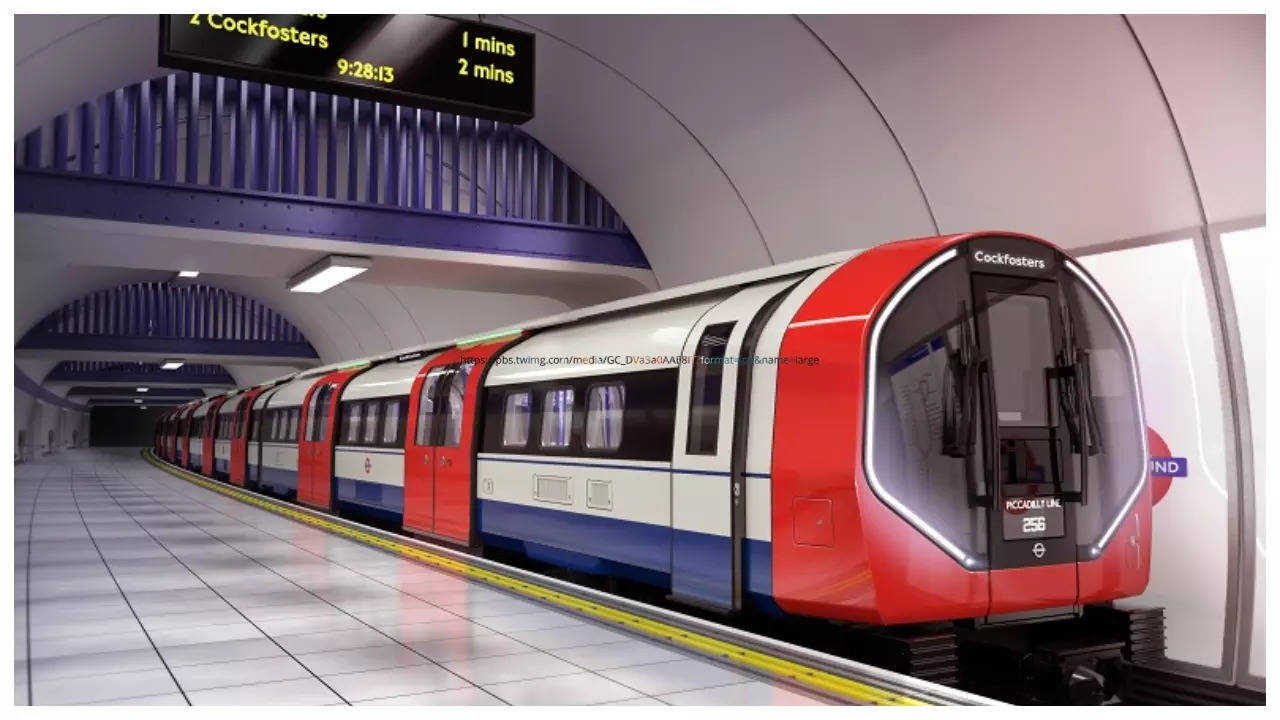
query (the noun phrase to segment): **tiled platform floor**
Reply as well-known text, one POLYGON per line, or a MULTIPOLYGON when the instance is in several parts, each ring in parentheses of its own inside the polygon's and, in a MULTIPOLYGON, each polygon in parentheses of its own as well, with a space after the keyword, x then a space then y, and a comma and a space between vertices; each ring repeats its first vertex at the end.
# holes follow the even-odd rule
POLYGON ((73 450, 15 467, 15 701, 20 704, 598 704, 813 704, 821 701, 786 687, 350 541, 202 489, 150 466, 135 451, 73 450))

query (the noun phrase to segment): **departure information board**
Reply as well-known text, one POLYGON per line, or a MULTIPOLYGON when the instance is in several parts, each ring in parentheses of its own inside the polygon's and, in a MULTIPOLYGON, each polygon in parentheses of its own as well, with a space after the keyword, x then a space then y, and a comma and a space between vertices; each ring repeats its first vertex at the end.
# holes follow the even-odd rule
POLYGON ((185 14, 160 16, 160 66, 452 112, 514 123, 525 122, 534 116, 534 35, 506 28, 464 20, 426 15, 346 15, 324 14, 262 15, 185 14))

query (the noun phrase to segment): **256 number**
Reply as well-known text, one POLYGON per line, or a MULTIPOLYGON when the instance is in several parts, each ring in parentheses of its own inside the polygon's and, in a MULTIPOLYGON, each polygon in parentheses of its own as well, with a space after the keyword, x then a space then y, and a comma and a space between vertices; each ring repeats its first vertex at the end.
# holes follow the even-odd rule
POLYGON ((1035 517, 1028 517, 1022 518, 1022 532, 1025 534, 1046 532, 1046 518, 1042 516, 1035 517))

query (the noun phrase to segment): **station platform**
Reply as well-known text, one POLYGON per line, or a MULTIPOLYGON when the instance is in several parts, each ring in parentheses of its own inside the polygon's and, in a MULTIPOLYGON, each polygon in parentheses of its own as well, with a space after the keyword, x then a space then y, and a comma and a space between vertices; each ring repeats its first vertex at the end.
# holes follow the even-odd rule
POLYGON ((143 460, 136 449, 67 451, 15 467, 15 703, 37 705, 101 704, 244 705, 286 704, 561 705, 598 704, 831 704, 831 699, 621 630, 325 531, 187 482, 143 460))

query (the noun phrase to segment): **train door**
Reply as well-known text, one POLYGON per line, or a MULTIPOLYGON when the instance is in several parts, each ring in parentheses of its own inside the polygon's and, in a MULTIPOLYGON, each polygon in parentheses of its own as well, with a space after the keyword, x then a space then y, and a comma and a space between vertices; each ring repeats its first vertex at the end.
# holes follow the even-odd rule
MULTIPOLYGON (((437 457, 440 441, 440 419, 443 415, 442 403, 445 386, 451 381, 454 365, 440 356, 425 365, 419 372, 411 389, 409 413, 405 436, 405 463, 403 524, 406 530, 432 535, 436 534, 436 494, 435 481, 437 457)), ((447 351, 444 355, 453 355, 453 351, 447 351)))
POLYGON ((335 390, 333 385, 326 376, 309 390, 301 410, 302 419, 299 434, 298 477, 297 500, 301 503, 327 509, 330 502, 327 483, 323 483, 323 488, 317 488, 316 477, 326 475, 327 459, 331 459, 332 454, 329 450, 328 418, 335 390))
POLYGON ((278 387, 273 387, 265 390, 256 397, 251 405, 249 412, 250 424, 246 455, 246 485, 250 487, 256 487, 261 480, 262 474, 263 452, 263 440, 269 436, 268 428, 263 426, 269 423, 267 405, 271 396, 277 391, 278 387))
POLYGON ((219 420, 219 411, 226 398, 218 398, 211 402, 203 419, 203 429, 201 465, 200 472, 207 477, 214 477, 215 461, 215 440, 217 435, 219 420))
POLYGON ((731 611, 743 608, 746 525, 746 486, 745 469, 750 367, 754 360, 756 340, 780 293, 796 282, 792 278, 744 288, 706 312, 686 338, 683 355, 693 361, 680 365, 671 480, 672 523, 671 595, 679 600, 731 611))
POLYGON ((258 396, 263 392, 263 388, 256 388, 244 394, 240 399, 234 417, 234 424, 231 438, 230 465, 228 472, 229 480, 233 485, 244 486, 248 475, 249 455, 249 447, 252 442, 252 430, 251 425, 252 409, 258 396))
POLYGON ((404 524, 405 529, 448 539, 459 543, 472 544, 474 497, 474 453, 478 432, 480 389, 483 368, 507 343, 503 341, 447 350, 424 365, 413 384, 406 430, 404 524))
POLYGON ((1016 605, 1025 608, 1030 598, 1043 607, 1073 606, 1078 598, 1076 511, 1082 496, 1070 461, 1072 438, 1068 418, 1076 399, 1061 400, 1075 385, 1058 360, 1062 357, 1063 322, 1057 284, 1043 279, 976 274, 972 277, 980 356, 979 393, 986 425, 978 435, 984 442, 980 471, 985 475, 991 520, 988 524, 990 615, 1007 612, 1016 605))
POLYGON ((332 500, 334 442, 338 396, 349 379, 367 366, 335 372, 324 376, 309 390, 302 408, 303 427, 299 431, 298 482, 297 500, 301 503, 326 510, 330 508, 332 500))

